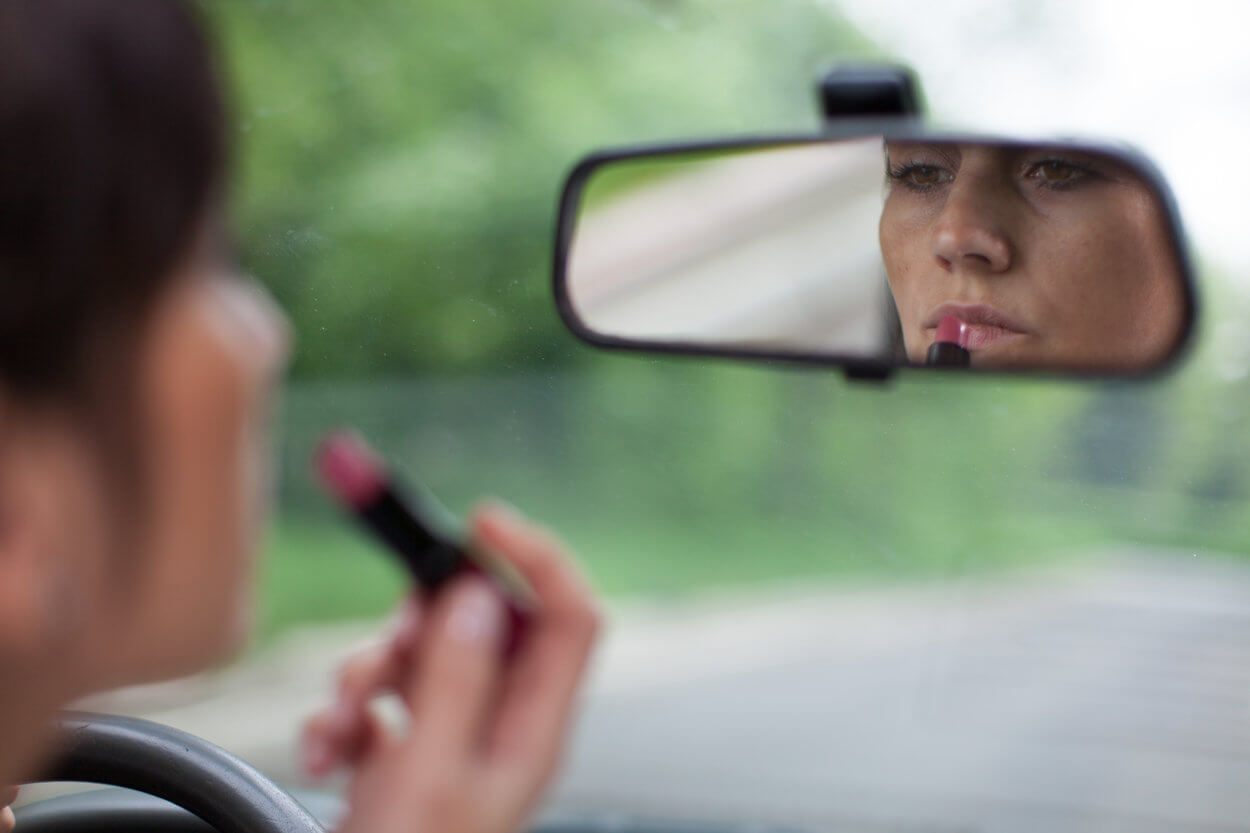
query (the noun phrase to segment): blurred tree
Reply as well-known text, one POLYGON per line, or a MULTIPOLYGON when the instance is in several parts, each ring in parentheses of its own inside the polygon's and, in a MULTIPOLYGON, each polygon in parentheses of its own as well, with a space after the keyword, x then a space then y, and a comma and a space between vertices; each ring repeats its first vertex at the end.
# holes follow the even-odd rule
POLYGON ((553 313, 547 278, 558 184, 573 160, 594 146, 729 132, 810 129, 816 119, 809 79, 829 60, 876 50, 826 6, 802 0, 769 2, 518 0, 504 4, 478 4, 447 0, 363 0, 354 4, 229 0, 206 7, 218 22, 236 89, 241 162, 241 235, 246 265, 273 288, 294 317, 301 340, 295 375, 390 374, 429 369, 504 369, 568 364, 576 357, 553 313))

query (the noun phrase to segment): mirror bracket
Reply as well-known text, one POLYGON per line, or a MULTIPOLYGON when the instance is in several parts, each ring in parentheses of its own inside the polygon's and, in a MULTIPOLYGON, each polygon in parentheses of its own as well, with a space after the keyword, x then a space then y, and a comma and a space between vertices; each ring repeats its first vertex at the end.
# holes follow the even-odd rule
POLYGON ((918 81, 911 69, 901 65, 879 64, 840 64, 829 69, 818 79, 817 88, 822 115, 825 122, 848 117, 888 117, 893 116, 919 118, 923 116, 918 81))
POLYGON ((845 377, 849 382, 874 383, 880 384, 888 381, 894 371, 895 367, 889 363, 872 361, 859 361, 846 363, 843 367, 845 377))

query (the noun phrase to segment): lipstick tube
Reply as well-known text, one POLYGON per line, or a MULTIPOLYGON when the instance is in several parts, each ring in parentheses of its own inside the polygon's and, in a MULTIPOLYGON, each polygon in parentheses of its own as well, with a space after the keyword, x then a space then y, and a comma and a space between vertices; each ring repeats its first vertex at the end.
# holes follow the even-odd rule
POLYGON ((425 598, 434 597, 454 576, 475 572, 493 585, 505 601, 508 623, 505 651, 510 655, 515 651, 529 622, 531 608, 514 588, 515 582, 490 566, 484 558, 463 544, 458 534, 451 532, 450 514, 426 491, 405 492, 387 471, 361 437, 352 431, 342 430, 325 437, 316 451, 315 467, 322 483, 334 498, 348 510, 362 526, 400 560, 425 598))
POLYGON ((956 315, 945 315, 938 324, 934 343, 929 348, 925 364, 931 367, 953 368, 968 367, 970 363, 970 352, 966 348, 967 339, 965 324, 956 315))

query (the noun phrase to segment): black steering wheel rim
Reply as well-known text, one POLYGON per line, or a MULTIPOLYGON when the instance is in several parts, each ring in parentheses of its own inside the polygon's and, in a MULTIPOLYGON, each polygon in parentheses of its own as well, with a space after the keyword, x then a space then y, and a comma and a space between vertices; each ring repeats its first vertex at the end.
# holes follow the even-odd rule
MULTIPOLYGON (((84 782, 119 787, 145 794, 103 791, 48 799, 18 808, 18 833, 326 833, 326 829, 311 811, 255 768, 220 747, 172 727, 142 719, 81 712, 65 712, 53 725, 60 753, 51 766, 27 783, 55 781, 84 782)), ((527 833, 797 833, 786 828, 637 817, 616 812, 550 816, 527 833)), ((305 797, 314 808, 326 799, 320 816, 332 825, 343 809, 340 801, 312 794, 305 797)))
POLYGON ((307 809, 258 770, 227 751, 200 738, 161 724, 136 718, 68 711, 53 724, 59 753, 52 766, 31 781, 62 781, 85 782, 122 787, 152 795, 185 809, 221 833, 325 833, 325 829, 307 809))

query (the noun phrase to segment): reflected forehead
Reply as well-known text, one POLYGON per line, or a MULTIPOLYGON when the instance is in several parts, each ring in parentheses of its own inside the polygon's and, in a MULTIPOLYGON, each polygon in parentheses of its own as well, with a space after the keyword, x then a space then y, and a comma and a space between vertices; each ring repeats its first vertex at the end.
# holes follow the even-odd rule
POLYGON ((959 152, 962 147, 959 143, 944 141, 908 140, 887 139, 885 143, 887 150, 901 152, 913 150, 934 150, 942 152, 959 152))

